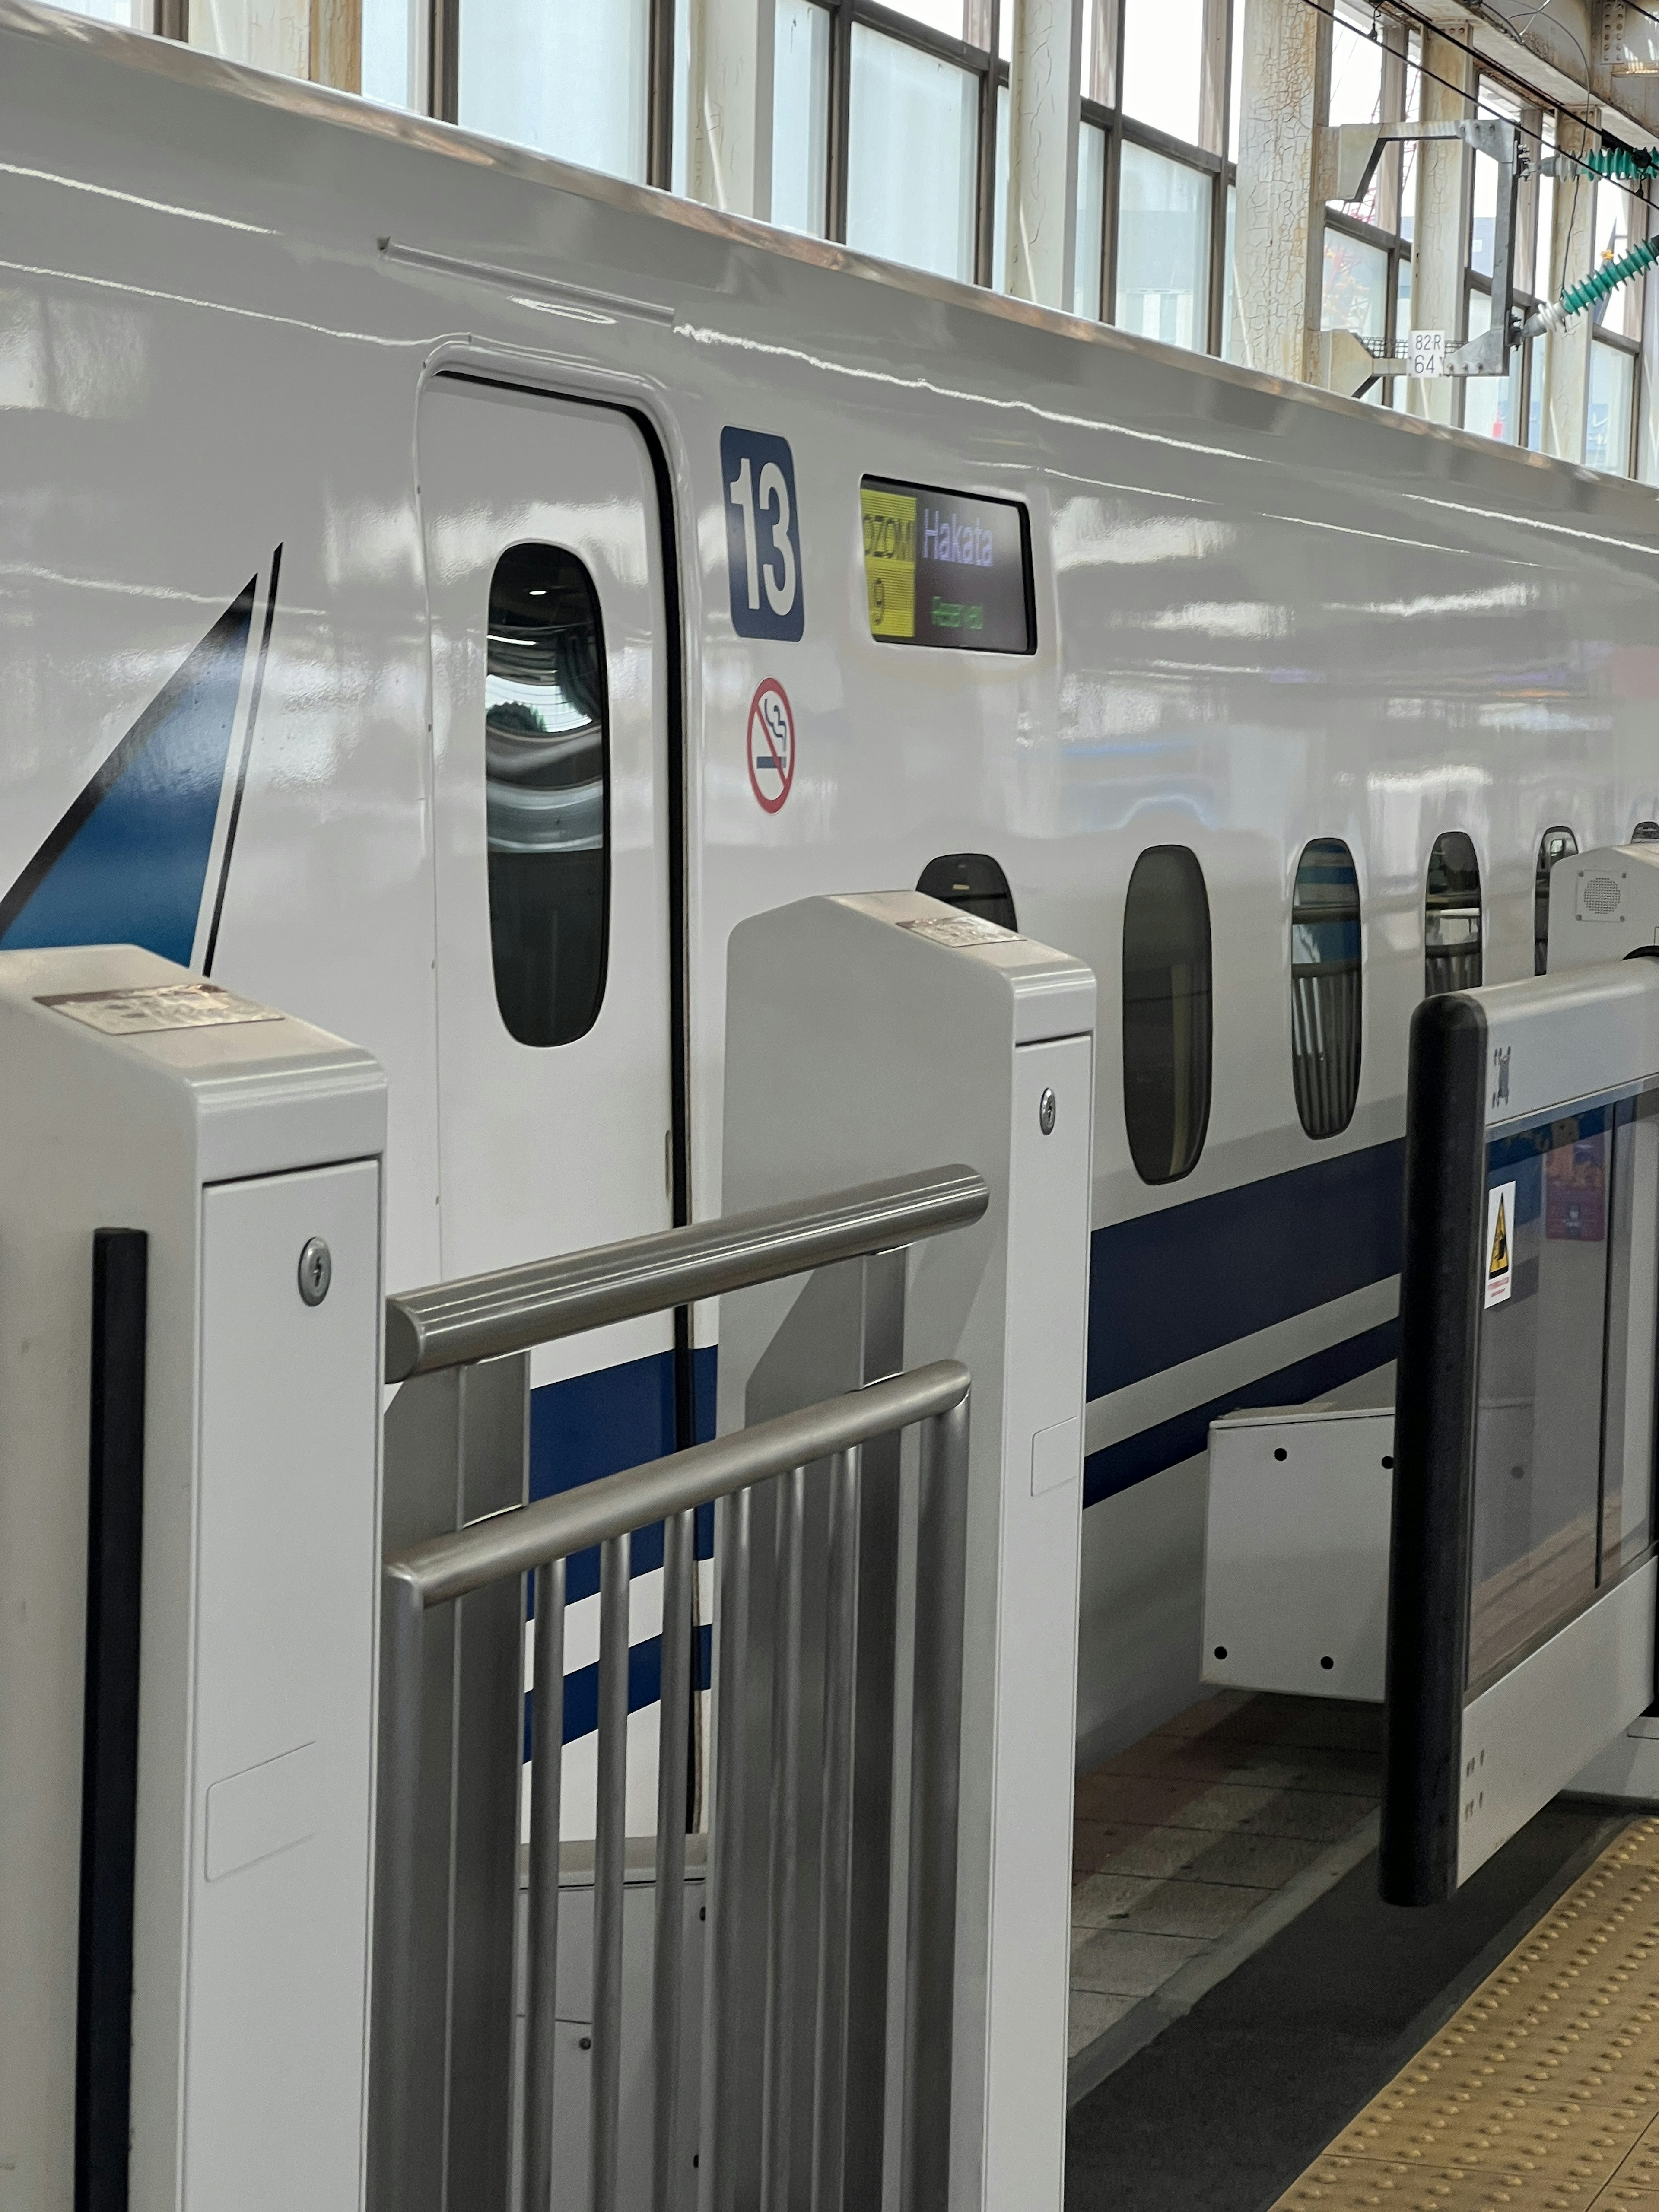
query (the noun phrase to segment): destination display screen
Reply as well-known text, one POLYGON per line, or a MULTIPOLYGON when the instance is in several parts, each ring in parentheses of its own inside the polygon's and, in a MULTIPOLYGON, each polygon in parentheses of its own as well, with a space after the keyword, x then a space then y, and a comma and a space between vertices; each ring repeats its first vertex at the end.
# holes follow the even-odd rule
POLYGON ((877 640, 957 649, 1024 653, 1034 650, 1029 533, 1025 509, 1016 502, 975 498, 933 488, 866 477, 861 485, 862 538, 871 633, 877 640))

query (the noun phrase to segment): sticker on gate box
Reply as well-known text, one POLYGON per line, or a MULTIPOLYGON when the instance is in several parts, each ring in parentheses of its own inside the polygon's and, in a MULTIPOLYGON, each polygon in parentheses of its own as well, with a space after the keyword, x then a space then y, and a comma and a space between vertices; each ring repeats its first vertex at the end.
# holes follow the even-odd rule
POLYGON ((51 994, 40 997, 36 1002, 106 1035, 118 1036, 280 1020, 283 1015, 204 981, 110 991, 51 994))
POLYGON ((985 918, 964 913, 948 916, 931 916, 899 921, 897 927, 936 945, 958 949, 983 945, 1019 942, 1015 933, 985 918))
POLYGON ((1489 1309, 1509 1300, 1511 1296, 1516 1182, 1512 1181, 1489 1188, 1486 1238, 1485 1306, 1489 1309))

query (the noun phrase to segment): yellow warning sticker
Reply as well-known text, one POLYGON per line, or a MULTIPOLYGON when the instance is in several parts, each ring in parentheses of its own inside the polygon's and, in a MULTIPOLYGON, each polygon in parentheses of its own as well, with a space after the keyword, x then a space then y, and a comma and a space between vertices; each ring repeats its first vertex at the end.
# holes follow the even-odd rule
POLYGON ((1512 1181, 1489 1188, 1486 1239, 1485 1305, 1488 1309, 1509 1300, 1512 1291, 1512 1256, 1516 1182, 1512 1181))

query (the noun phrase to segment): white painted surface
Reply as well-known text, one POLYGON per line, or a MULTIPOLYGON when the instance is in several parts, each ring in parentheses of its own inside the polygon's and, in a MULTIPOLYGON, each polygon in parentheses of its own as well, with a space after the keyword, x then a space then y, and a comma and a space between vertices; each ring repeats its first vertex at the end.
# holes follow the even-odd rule
POLYGON ((1381 1410, 1267 1410, 1228 1415, 1210 1426, 1202 1669, 1206 1685, 1380 1702, 1383 1698, 1392 1499, 1393 1408, 1381 1410))
POLYGON ((192 1693, 196 1829, 185 1996, 183 2205, 238 2204, 248 2212, 356 2212, 363 2188, 379 1512, 380 1165, 368 1162, 209 1188, 203 1200, 201 1459, 197 1504, 198 1588, 192 1693), (333 1257, 332 1282, 322 1304, 308 1308, 298 1294, 297 1256, 313 1236, 325 1237, 333 1257))
POLYGON ((1462 1734, 1457 1876, 1461 1885, 1583 1767, 1587 1753, 1613 1744, 1653 1698, 1655 1675, 1655 1601, 1659 1562, 1650 1560, 1465 1707, 1462 1734))

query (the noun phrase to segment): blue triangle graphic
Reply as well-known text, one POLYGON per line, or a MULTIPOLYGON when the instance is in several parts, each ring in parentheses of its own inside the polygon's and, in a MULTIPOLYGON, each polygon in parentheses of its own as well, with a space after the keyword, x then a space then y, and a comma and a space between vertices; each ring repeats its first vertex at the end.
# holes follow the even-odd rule
POLYGON ((233 602, 103 763, 0 902, 0 950, 72 945, 133 944, 187 966, 194 941, 252 625, 257 578, 233 602))

